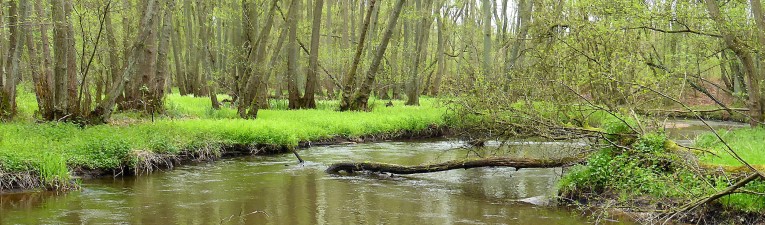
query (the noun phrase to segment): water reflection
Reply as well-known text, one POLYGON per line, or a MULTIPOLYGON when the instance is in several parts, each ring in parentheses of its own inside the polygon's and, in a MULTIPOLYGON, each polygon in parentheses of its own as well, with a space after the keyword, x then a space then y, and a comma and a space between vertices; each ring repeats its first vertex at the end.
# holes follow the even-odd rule
MULTIPOLYGON (((465 150, 455 150, 455 143, 441 140, 425 142, 397 142, 321 147, 302 151, 302 157, 310 162, 302 166, 296 166, 292 155, 230 159, 212 163, 184 166, 172 171, 156 173, 149 176, 86 181, 82 191, 64 194, 38 193, 0 196, 0 224, 94 224, 111 223, 148 224, 420 224, 584 224, 587 220, 576 213, 562 209, 539 207, 517 202, 519 199, 555 193, 555 184, 560 176, 560 169, 527 169, 516 171, 512 168, 483 168, 398 177, 374 176, 331 176, 322 172, 329 163, 341 161, 378 161, 403 164, 429 163, 465 157, 465 150)), ((526 149, 532 151, 551 150, 550 146, 526 149)), ((521 150, 518 154, 532 154, 521 150)))

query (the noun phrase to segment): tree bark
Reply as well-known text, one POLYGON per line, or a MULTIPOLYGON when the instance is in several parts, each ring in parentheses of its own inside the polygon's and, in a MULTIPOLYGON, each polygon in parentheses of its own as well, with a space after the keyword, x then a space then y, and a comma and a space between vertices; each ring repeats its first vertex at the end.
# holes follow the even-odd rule
POLYGON ((292 0, 289 10, 289 14, 287 22, 287 26, 289 27, 289 32, 287 50, 288 54, 287 67, 288 67, 287 74, 287 78, 289 109, 296 109, 300 108, 300 93, 297 86, 298 72, 298 53, 299 55, 297 39, 298 15, 300 14, 299 7, 300 0, 292 0))
MULTIPOLYGON (((378 48, 369 70, 365 79, 362 83, 358 91, 354 95, 350 104, 341 104, 341 106, 349 106, 346 108, 341 108, 341 110, 358 110, 369 111, 368 104, 367 104, 370 96, 372 84, 374 84, 375 78, 388 46, 390 40, 403 7, 405 0, 398 0, 389 18, 387 26, 379 47, 378 48)), ((348 98, 343 97, 343 101, 348 98)))
POLYGON ((150 113, 163 112, 165 89, 166 83, 169 76, 169 70, 168 55, 172 30, 172 12, 175 4, 173 0, 167 0, 162 20, 161 30, 159 36, 159 41, 156 69, 156 74, 150 85, 152 90, 151 92, 150 107, 150 113))
POLYGON ((202 92, 210 97, 211 103, 211 107, 216 110, 220 109, 220 103, 217 98, 216 83, 213 76, 213 68, 216 60, 215 55, 211 48, 210 40, 211 26, 208 22, 208 12, 214 11, 214 7, 210 7, 210 3, 206 0, 197 0, 197 7, 200 8, 197 12, 198 16, 198 21, 200 26, 199 39, 202 43, 199 49, 200 57, 204 58, 203 59, 202 67, 204 68, 204 74, 200 79, 204 90, 202 92))
POLYGON ((492 31, 491 24, 492 13, 491 12, 491 4, 495 0, 482 0, 482 9, 484 15, 483 22, 483 56, 482 71, 485 77, 490 77, 491 71, 491 36, 492 31))
POLYGON ((546 160, 536 159, 512 158, 487 158, 471 160, 459 160, 449 161, 441 163, 412 166, 407 166, 392 164, 366 162, 358 163, 354 162, 336 163, 331 165, 324 171, 331 174, 337 174, 341 172, 352 173, 363 171, 399 174, 413 174, 438 172, 457 169, 466 169, 484 167, 513 167, 517 169, 528 168, 551 168, 567 166, 574 164, 582 160, 581 158, 574 158, 550 159, 546 160))
POLYGON ((359 41, 355 52, 353 61, 349 70, 349 71, 344 78, 343 86, 343 90, 340 108, 348 108, 351 101, 352 94, 355 89, 357 68, 360 62, 362 53, 364 48, 366 36, 371 18, 372 11, 374 10, 374 5, 376 4, 376 0, 370 0, 370 5, 366 13, 362 27, 361 33, 359 37, 359 41))
POLYGON ((19 15, 18 2, 15 0, 8 1, 8 11, 9 15, 8 24, 10 33, 9 40, 8 57, 5 66, 5 83, 0 94, 0 120, 11 120, 16 113, 16 87, 19 77, 19 64, 21 52, 23 45, 23 34, 20 34, 21 30, 19 20, 19 15))
POLYGON ((420 84, 420 65, 426 56, 427 49, 427 45, 429 38, 429 34, 431 23, 431 8, 432 0, 422 0, 425 2, 417 2, 417 7, 421 17, 419 23, 419 27, 417 30, 415 40, 416 51, 414 57, 414 63, 410 72, 409 81, 409 85, 407 93, 407 100, 406 105, 415 106, 419 106, 420 84))
POLYGON ((140 23, 139 34, 135 37, 135 41, 132 46, 131 52, 128 58, 128 62, 125 66, 119 79, 114 80, 110 90, 108 92, 103 101, 100 102, 89 115, 88 119, 89 123, 94 124, 106 123, 111 116, 117 99, 125 89, 125 84, 136 71, 136 63, 139 57, 142 57, 143 50, 145 47, 146 37, 148 37, 152 31, 153 27, 147 25, 154 23, 155 15, 158 7, 157 0, 147 0, 144 13, 140 23))
POLYGON ((171 39, 172 44, 174 61, 175 69, 176 76, 175 81, 176 86, 178 86, 180 95, 187 95, 188 93, 186 81, 187 81, 186 72, 183 67, 182 61, 182 48, 181 34, 181 30, 180 23, 177 19, 174 20, 173 29, 175 30, 171 39))
MULTIPOLYGON (((34 8, 28 8, 28 14, 33 11, 37 11, 37 21, 27 17, 30 24, 34 23, 38 23, 41 36, 41 45, 44 50, 42 57, 39 54, 33 31, 32 26, 27 26, 26 39, 27 50, 30 57, 30 66, 32 70, 32 77, 40 113, 44 120, 51 120, 53 108, 53 97, 51 91, 51 84, 49 68, 50 62, 50 58, 48 46, 47 25, 41 21, 45 16, 42 10, 41 2, 36 2, 34 8)), ((27 0, 22 4, 28 4, 27 0)))
POLYGON ((318 83, 317 75, 318 71, 318 58, 319 53, 321 20, 323 4, 324 0, 316 0, 314 3, 312 30, 309 58, 309 68, 307 72, 307 76, 304 95, 301 101, 301 108, 305 108, 312 109, 316 108, 315 94, 318 83))
POLYGON ((748 90, 749 97, 747 103, 748 107, 750 110, 750 126, 755 127, 763 121, 760 92, 759 80, 757 70, 755 66, 754 59, 751 52, 745 48, 745 44, 728 29, 727 28, 728 24, 722 16, 716 0, 705 0, 710 17, 714 20, 717 27, 726 44, 738 57, 744 68, 744 73, 747 79, 746 85, 748 90))
POLYGON ((276 8, 278 1, 274 0, 270 4, 266 22, 260 33, 256 33, 255 15, 254 10, 255 5, 251 3, 246 3, 243 8, 244 17, 245 35, 247 41, 249 66, 245 71, 250 74, 244 76, 248 78, 244 88, 240 91, 241 97, 238 109, 239 117, 256 119, 259 108, 266 108, 268 103, 267 94, 267 76, 264 75, 271 72, 266 71, 264 63, 267 42, 270 36, 276 8))

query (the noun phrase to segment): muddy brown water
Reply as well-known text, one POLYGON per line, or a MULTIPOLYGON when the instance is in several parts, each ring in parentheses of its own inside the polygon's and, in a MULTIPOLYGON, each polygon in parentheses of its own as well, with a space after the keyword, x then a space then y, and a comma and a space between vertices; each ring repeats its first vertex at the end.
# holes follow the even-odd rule
MULTIPOLYGON (((409 165, 438 162, 486 153, 462 148, 460 143, 443 139, 433 139, 413 142, 388 142, 317 147, 301 150, 301 155, 308 163, 299 166, 291 154, 234 158, 214 162, 180 166, 172 170, 134 177, 103 178, 83 181, 82 190, 64 193, 37 192, 0 195, 0 224, 590 224, 593 218, 571 209, 553 206, 542 206, 527 203, 545 203, 545 196, 554 196, 557 191, 556 184, 561 176, 562 168, 542 169, 484 168, 392 177, 384 175, 341 176, 329 175, 323 172, 330 163, 345 161, 376 161, 409 165)), ((527 157, 546 157, 563 154, 581 143, 541 142, 510 142, 505 154, 527 157)), ((632 224, 626 217, 601 221, 613 224, 632 224)), ((672 135, 686 135, 698 126, 682 127, 672 135)))

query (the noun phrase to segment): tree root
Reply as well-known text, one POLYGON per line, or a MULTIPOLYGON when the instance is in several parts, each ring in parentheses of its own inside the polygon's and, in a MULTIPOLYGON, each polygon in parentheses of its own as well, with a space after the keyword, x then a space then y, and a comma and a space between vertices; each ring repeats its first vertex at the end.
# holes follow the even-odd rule
POLYGON ((325 172, 332 174, 338 174, 342 171, 348 173, 352 173, 361 171, 380 172, 399 174, 409 174, 428 173, 444 171, 456 169, 465 169, 483 167, 513 167, 517 169, 526 168, 551 168, 571 165, 584 160, 579 157, 574 157, 558 159, 535 159, 513 158, 495 157, 493 158, 488 158, 469 160, 454 160, 441 163, 412 166, 407 166, 391 164, 368 162, 348 162, 332 164, 325 172))

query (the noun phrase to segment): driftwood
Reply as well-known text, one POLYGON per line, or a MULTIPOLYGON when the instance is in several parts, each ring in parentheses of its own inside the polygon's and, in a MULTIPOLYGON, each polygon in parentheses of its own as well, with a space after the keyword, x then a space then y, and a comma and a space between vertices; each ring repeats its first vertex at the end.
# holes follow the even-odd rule
POLYGON ((469 160, 457 160, 434 164, 429 164, 413 166, 407 166, 392 164, 365 162, 348 162, 332 164, 325 172, 332 174, 337 174, 343 171, 347 173, 352 173, 361 171, 380 172, 398 174, 408 174, 427 173, 444 171, 456 169, 466 169, 482 167, 513 167, 517 169, 526 168, 552 168, 565 166, 580 162, 583 158, 576 157, 557 159, 535 159, 513 158, 496 157, 492 158, 488 158, 469 160))

